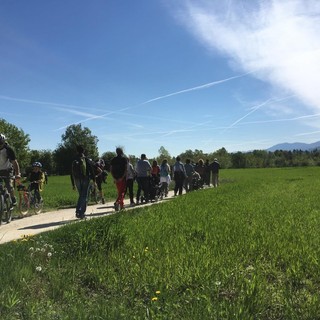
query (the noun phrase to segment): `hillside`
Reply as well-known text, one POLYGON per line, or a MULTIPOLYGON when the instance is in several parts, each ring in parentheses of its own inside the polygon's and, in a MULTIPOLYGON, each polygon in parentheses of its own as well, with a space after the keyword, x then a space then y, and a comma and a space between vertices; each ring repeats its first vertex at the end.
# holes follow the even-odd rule
POLYGON ((320 148, 320 141, 318 141, 310 144, 298 142, 292 143, 283 143, 275 145, 267 149, 267 151, 271 151, 272 152, 278 150, 292 151, 293 150, 300 150, 304 151, 313 150, 319 148, 320 148))

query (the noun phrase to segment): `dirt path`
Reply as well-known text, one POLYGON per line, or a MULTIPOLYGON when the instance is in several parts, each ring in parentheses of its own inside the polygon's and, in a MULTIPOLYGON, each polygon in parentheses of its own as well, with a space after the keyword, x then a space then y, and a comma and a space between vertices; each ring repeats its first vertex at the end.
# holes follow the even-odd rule
MULTIPOLYGON (((23 236, 36 234, 55 229, 72 222, 79 221, 75 216, 75 208, 64 209, 42 213, 38 215, 34 215, 20 219, 14 219, 8 224, 4 224, 0 226, 0 244, 12 241, 17 239, 21 239, 23 236)), ((90 219, 109 215, 115 213, 113 202, 107 202, 109 203, 88 206, 86 211, 87 219, 90 219)), ((131 209, 129 205, 129 200, 125 199, 125 209, 131 209)), ((167 199, 173 198, 173 192, 170 191, 167 199)), ((158 201, 150 204, 160 203, 158 201)), ((141 205, 137 206, 141 208, 141 205)))

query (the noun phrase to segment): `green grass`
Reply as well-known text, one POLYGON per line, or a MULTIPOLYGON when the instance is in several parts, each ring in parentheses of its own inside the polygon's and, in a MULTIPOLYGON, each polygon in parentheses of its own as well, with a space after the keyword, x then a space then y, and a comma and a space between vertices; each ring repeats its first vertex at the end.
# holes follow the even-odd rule
POLYGON ((11 243, 1 245, 0 266, 1 287, 0 292, 0 319, 193 319, 319 319, 320 291, 320 270, 319 266, 320 248, 319 230, 320 224, 319 180, 320 168, 294 168, 290 169, 267 169, 223 170, 221 174, 221 184, 220 188, 197 191, 151 207, 139 208, 107 217, 74 223, 53 231, 11 243))

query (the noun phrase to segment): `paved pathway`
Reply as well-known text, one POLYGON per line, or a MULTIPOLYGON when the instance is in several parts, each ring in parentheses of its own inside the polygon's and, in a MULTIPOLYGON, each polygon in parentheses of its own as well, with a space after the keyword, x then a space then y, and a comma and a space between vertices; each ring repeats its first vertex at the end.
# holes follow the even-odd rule
MULTIPOLYGON (((22 218, 23 219, 14 219, 8 224, 2 224, 0 227, 0 244, 19 239, 26 235, 32 235, 55 229, 69 223, 71 223, 80 220, 75 217, 75 209, 73 208, 47 212, 22 218)), ((88 219, 109 215, 115 213, 113 202, 109 202, 105 204, 89 205, 86 212, 88 219)), ((125 201, 125 209, 130 208, 128 198, 125 201)), ((173 198, 173 192, 170 191, 167 199, 173 198)), ((161 201, 152 203, 150 204, 160 203, 161 201)), ((136 207, 144 206, 143 204, 136 207)))

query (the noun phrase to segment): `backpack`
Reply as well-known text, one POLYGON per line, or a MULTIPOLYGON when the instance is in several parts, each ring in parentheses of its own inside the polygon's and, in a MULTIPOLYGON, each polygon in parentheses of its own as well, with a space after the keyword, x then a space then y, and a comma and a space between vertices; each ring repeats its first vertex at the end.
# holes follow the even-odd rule
POLYGON ((87 176, 87 162, 85 157, 81 157, 73 161, 72 166, 72 175, 76 178, 78 179, 87 176))
POLYGON ((163 177, 167 177, 169 174, 167 165, 161 165, 160 168, 160 176, 163 177))

